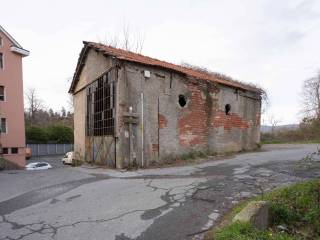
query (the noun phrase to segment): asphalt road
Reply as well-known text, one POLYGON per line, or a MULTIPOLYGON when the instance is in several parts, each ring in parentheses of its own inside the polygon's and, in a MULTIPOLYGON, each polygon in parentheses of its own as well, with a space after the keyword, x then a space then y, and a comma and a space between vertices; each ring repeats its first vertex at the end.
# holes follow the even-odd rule
POLYGON ((98 240, 114 239, 118 240, 145 239, 202 239, 205 231, 216 224, 221 216, 240 200, 256 195, 276 187, 311 178, 320 177, 320 161, 318 157, 307 165, 302 159, 308 154, 317 150, 317 145, 269 145, 259 152, 240 154, 232 158, 218 161, 211 161, 196 165, 179 167, 141 170, 130 172, 81 167, 75 168, 60 165, 59 158, 45 159, 54 165, 54 169, 43 171, 10 171, 0 172, 0 239, 63 239, 94 239, 98 240))

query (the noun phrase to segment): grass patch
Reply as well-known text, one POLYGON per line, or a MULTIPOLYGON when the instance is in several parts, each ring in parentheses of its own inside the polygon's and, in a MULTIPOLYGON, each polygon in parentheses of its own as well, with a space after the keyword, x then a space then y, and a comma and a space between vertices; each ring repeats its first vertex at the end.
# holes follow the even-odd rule
POLYGON ((240 240, 289 240, 293 239, 300 240, 307 240, 311 239, 320 240, 320 179, 318 179, 296 184, 273 191, 264 195, 264 200, 270 201, 270 228, 265 231, 260 231, 255 229, 248 223, 230 223, 234 215, 240 211, 246 204, 242 203, 234 208, 228 218, 228 224, 224 224, 213 231, 211 239, 214 240, 225 240, 229 239, 240 240), (282 229, 278 228, 281 224, 282 229))
POLYGON ((320 139, 311 140, 307 140, 303 141, 304 140, 297 141, 293 141, 283 140, 275 139, 273 140, 262 140, 261 143, 262 145, 267 144, 315 144, 320 143, 320 139))
POLYGON ((274 233, 270 231, 259 231, 257 230, 248 223, 240 223, 238 222, 233 224, 229 225, 222 229, 216 232, 215 237, 214 239, 221 240, 275 240, 294 240, 295 238, 285 233, 274 233))
POLYGON ((191 152, 184 154, 181 155, 177 158, 180 158, 182 160, 191 160, 199 158, 204 158, 208 156, 208 153, 207 153, 200 151, 191 151, 191 152))
POLYGON ((261 143, 262 145, 267 144, 282 144, 287 143, 287 142, 279 140, 273 139, 275 140, 261 140, 261 143))

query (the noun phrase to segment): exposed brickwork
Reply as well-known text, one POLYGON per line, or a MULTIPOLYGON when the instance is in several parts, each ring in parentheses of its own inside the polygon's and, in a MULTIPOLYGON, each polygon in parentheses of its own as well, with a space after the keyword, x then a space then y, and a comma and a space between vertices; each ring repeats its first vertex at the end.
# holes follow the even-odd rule
POLYGON ((188 88, 191 93, 191 95, 188 100, 188 104, 186 108, 187 113, 185 113, 178 119, 179 137, 180 145, 185 146, 199 145, 207 142, 208 131, 207 122, 207 116, 208 112, 206 106, 206 101, 205 97, 201 93, 201 89, 195 85, 189 84, 188 88))
POLYGON ((261 120, 261 115, 262 114, 258 113, 256 115, 256 121, 255 125, 258 126, 260 126, 261 120))
POLYGON ((244 89, 239 86, 232 85, 216 80, 216 75, 210 80, 200 72, 172 65, 152 59, 135 55, 130 61, 131 53, 125 54, 121 51, 114 54, 110 53, 112 49, 107 47, 95 52, 101 48, 87 43, 88 47, 82 53, 75 78, 70 90, 77 92, 74 96, 75 100, 75 150, 80 159, 92 160, 96 148, 100 152, 96 155, 104 162, 114 159, 118 167, 125 167, 129 165, 130 153, 130 143, 127 132, 130 126, 124 122, 123 115, 131 105, 139 120, 137 124, 133 124, 132 129, 133 137, 133 154, 139 166, 145 166, 154 161, 160 163, 176 156, 187 154, 192 151, 204 151, 208 150, 219 153, 255 149, 260 138, 259 115, 261 110, 259 92, 244 89), (115 67, 119 70, 115 75, 116 89, 115 136, 110 144, 102 145, 100 141, 90 142, 85 134, 86 116, 86 92, 83 87, 111 67, 115 67), (230 104, 232 108, 231 113, 238 113, 225 116, 224 111, 225 104, 230 104), (185 95, 187 102, 184 107, 179 107, 184 103, 179 95, 185 95), (150 78, 144 79, 144 71, 150 71, 150 78), (143 113, 141 98, 143 96, 143 113), (144 146, 141 145, 143 136, 144 146))
POLYGON ((157 115, 159 116, 159 128, 162 129, 168 126, 167 125, 168 122, 165 116, 161 114, 157 115))
POLYGON ((186 147, 196 145, 206 144, 208 140, 208 135, 210 128, 215 128, 222 127, 229 132, 232 128, 236 128, 244 130, 250 127, 249 121, 245 120, 235 113, 231 113, 230 115, 226 115, 224 111, 220 110, 216 111, 217 105, 210 95, 210 94, 205 95, 202 89, 198 85, 189 84, 188 88, 191 94, 188 100, 189 101, 185 111, 182 116, 178 119, 179 137, 180 145, 186 147))
POLYGON ((158 154, 159 145, 157 144, 152 144, 152 153, 155 154, 153 155, 158 154))
POLYGON ((224 130, 231 130, 232 128, 247 129, 249 126, 249 122, 243 119, 238 115, 234 113, 229 114, 231 115, 226 115, 225 112, 220 110, 221 111, 217 111, 213 118, 212 123, 213 128, 224 127, 224 130))

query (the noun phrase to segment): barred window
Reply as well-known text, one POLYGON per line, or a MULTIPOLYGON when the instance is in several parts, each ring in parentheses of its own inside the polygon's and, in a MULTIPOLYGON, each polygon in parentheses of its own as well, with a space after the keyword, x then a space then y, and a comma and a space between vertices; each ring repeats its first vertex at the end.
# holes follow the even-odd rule
POLYGON ((115 103, 114 99, 115 93, 115 83, 112 81, 111 72, 108 72, 100 77, 94 82, 90 84, 87 88, 87 135, 92 136, 114 135, 114 127, 115 107, 115 103))

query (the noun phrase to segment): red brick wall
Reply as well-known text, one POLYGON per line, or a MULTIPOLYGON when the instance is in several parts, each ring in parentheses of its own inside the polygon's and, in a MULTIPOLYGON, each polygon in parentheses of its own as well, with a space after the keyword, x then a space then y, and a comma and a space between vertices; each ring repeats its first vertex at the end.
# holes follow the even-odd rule
POLYGON ((159 145, 157 144, 152 144, 152 153, 153 155, 157 155, 158 153, 159 145))
POLYGON ((167 125, 168 122, 165 116, 161 114, 158 115, 159 119, 159 128, 162 129, 168 126, 167 125))
POLYGON ((201 95, 201 91, 199 86, 191 84, 188 84, 188 88, 192 95, 188 99, 188 104, 183 108, 187 108, 183 114, 178 120, 179 135, 179 139, 180 145, 184 146, 188 146, 205 144, 207 141, 208 131, 207 120, 207 116, 206 99, 201 95))
POLYGON ((234 113, 230 113, 230 115, 226 115, 224 111, 218 110, 214 116, 213 115, 212 123, 211 123, 214 128, 223 127, 224 127, 224 130, 228 130, 229 132, 232 128, 247 129, 249 126, 249 122, 244 119, 243 119, 238 115, 234 113))
MULTIPOLYGON (((191 95, 188 99, 188 103, 185 107, 186 109, 182 111, 182 116, 178 120, 179 141, 181 146, 187 147, 197 145, 203 145, 207 144, 208 140, 208 134, 210 129, 215 128, 223 127, 227 131, 231 131, 232 128, 236 128, 244 130, 250 127, 249 125, 249 121, 240 117, 237 113, 230 113, 230 115, 226 115, 224 111, 216 109, 218 107, 208 93, 206 97, 206 93, 201 90, 201 86, 199 85, 188 84, 188 88, 191 94, 191 95), (210 98, 210 102, 208 99, 205 98, 210 98)), ((261 120, 257 119, 256 121, 258 122, 261 120)))

